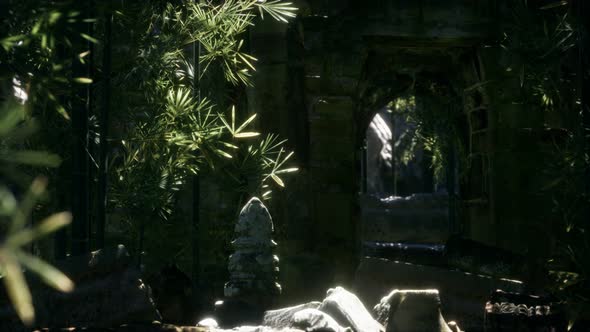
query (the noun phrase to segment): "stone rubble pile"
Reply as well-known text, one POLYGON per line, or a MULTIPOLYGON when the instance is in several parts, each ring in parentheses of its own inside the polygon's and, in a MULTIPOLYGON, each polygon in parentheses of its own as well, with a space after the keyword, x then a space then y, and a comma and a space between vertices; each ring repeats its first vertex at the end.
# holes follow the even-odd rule
POLYGON ((209 331, 268 332, 409 332, 427 331, 444 332, 452 332, 440 313, 440 301, 437 290, 395 290, 381 300, 374 310, 377 319, 375 319, 356 295, 342 287, 336 287, 328 290, 322 302, 312 302, 275 310, 266 310, 273 306, 274 300, 281 292, 281 286, 277 283, 278 265, 278 257, 272 254, 276 244, 272 239, 273 225, 271 215, 259 198, 253 197, 242 209, 235 227, 236 237, 232 244, 236 251, 229 258, 228 268, 230 277, 224 288, 225 298, 216 303, 215 318, 206 318, 196 325, 209 331), (229 330, 220 329, 234 326, 240 326, 229 330))
POLYGON ((211 317, 199 322, 197 326, 208 327, 208 331, 226 332, 230 331, 245 332, 409 332, 429 331, 438 332, 461 332, 459 328, 455 322, 446 323, 440 311, 440 298, 437 290, 394 290, 388 295, 382 298, 381 302, 374 307, 372 315, 365 307, 356 295, 341 287, 328 289, 326 298, 321 302, 316 301, 285 308, 266 311, 259 326, 242 326, 231 329, 219 329, 217 323, 211 317))

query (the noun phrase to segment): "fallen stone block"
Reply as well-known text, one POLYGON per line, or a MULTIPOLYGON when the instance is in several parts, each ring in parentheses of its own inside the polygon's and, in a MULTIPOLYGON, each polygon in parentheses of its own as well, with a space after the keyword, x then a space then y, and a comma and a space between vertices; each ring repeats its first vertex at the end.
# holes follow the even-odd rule
POLYGON ((338 287, 328 290, 327 296, 323 301, 319 309, 334 318, 341 326, 350 327, 357 332, 382 332, 385 330, 383 326, 376 321, 366 309, 357 296, 341 287, 338 287))
POLYGON ((389 295, 383 298, 380 303, 375 306, 374 313, 378 321, 385 326, 387 332, 419 332, 423 331, 452 332, 442 316, 440 309, 440 300, 438 290, 433 289, 419 290, 396 290, 392 291, 389 295))
POLYGON ((348 328, 344 328, 337 323, 332 317, 327 314, 316 309, 304 309, 294 314, 293 319, 293 326, 299 328, 303 329, 308 332, 352 332, 352 329, 348 328))
POLYGON ((207 329, 212 330, 219 328, 219 325, 215 319, 211 318, 206 318, 201 320, 197 323, 197 327, 202 327, 207 329))
POLYGON ((262 325, 265 326, 269 326, 275 328, 284 328, 292 326, 293 322, 293 317, 296 313, 305 309, 317 309, 322 303, 317 301, 290 307, 273 310, 266 311, 263 316, 262 325))
POLYGON ((216 330, 216 332, 305 332, 305 331, 297 329, 288 328, 280 329, 276 329, 271 327, 265 326, 239 326, 241 327, 236 327, 230 330, 216 330))
POLYGON ((445 319, 459 322, 463 330, 483 330, 483 311, 490 294, 497 289, 501 289, 512 292, 522 292, 524 287, 522 282, 511 280, 495 278, 457 271, 428 266, 405 263, 383 259, 364 257, 361 262, 356 272, 353 290, 364 303, 378 303, 382 296, 389 293, 393 289, 438 289, 440 293, 441 309, 445 319))

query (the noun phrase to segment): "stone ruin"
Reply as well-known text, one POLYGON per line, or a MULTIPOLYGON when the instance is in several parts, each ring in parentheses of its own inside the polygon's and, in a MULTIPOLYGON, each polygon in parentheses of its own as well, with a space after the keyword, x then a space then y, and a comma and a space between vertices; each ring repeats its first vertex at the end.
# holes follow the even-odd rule
POLYGON ((209 327, 208 331, 269 332, 390 332, 421 332, 425 331, 440 332, 459 332, 461 331, 455 322, 446 322, 441 314, 438 290, 394 290, 388 295, 382 298, 380 303, 375 306, 372 313, 368 311, 364 305, 356 295, 341 287, 336 287, 328 290, 326 296, 321 302, 314 301, 287 308, 266 311, 260 321, 253 325, 236 327, 231 330, 218 329, 215 321, 209 318, 202 321, 196 326, 209 327))
POLYGON ((271 215, 260 199, 253 197, 245 205, 242 209, 235 227, 235 238, 231 243, 235 252, 230 256, 228 262, 229 280, 224 286, 224 299, 215 303, 215 313, 222 326, 234 326, 240 324, 247 324, 256 322, 260 320, 264 311, 271 307, 282 290, 278 282, 278 257, 272 253, 277 245, 272 239, 274 229, 271 215))
POLYGON ((272 240, 273 225, 271 215, 259 198, 253 197, 242 209, 235 227, 235 239, 232 243, 235 251, 229 258, 228 268, 230 277, 224 288, 225 299, 216 304, 215 317, 202 320, 196 325, 212 331, 225 331, 218 328, 235 328, 231 331, 317 331, 340 332, 383 332, 395 330, 413 332, 425 327, 433 331, 450 332, 450 328, 444 320, 440 312, 440 300, 437 291, 394 291, 376 306, 372 315, 360 299, 353 293, 341 287, 336 287, 328 290, 326 296, 321 302, 315 301, 291 307, 267 311, 281 292, 281 286, 277 283, 278 271, 278 257, 272 253, 277 244, 272 240), (407 313, 415 310, 415 314, 407 313))
POLYGON ((277 283, 278 273, 278 257, 272 253, 277 244, 271 238, 274 230, 272 219, 268 210, 258 198, 252 197, 241 211, 235 229, 236 238, 231 242, 235 251, 229 258, 228 267, 231 279, 224 285, 224 295, 229 298, 246 297, 253 295, 271 298, 281 293, 281 286, 277 283))
MULTIPOLYGON (((282 292, 278 281, 278 257, 272 253, 277 245, 272 239, 273 225, 269 211, 258 198, 252 198, 241 211, 235 227, 234 253, 230 257, 228 266, 230 277, 224 288, 225 312, 216 310, 213 318, 204 319, 195 326, 182 328, 183 331, 292 332, 418 332, 422 331, 461 332, 456 323, 446 321, 441 312, 441 302, 447 317, 461 320, 461 325, 469 330, 477 330, 481 325, 482 301, 489 296, 490 290, 499 288, 508 289, 515 293, 496 291, 486 305, 486 328, 502 330, 534 326, 536 332, 550 326, 562 331, 565 320, 558 306, 538 297, 522 297, 522 285, 514 281, 500 280, 429 267, 372 258, 363 259, 358 271, 355 289, 358 296, 342 287, 329 288, 324 299, 286 308, 271 310, 274 300, 282 292), (367 310, 364 303, 373 303, 386 294, 371 311, 367 310), (427 285, 437 285, 436 289, 428 289, 427 285), (463 310, 466 303, 470 310, 463 310), (464 293, 469 293, 470 298, 466 298, 464 293)), ((73 257, 58 266, 72 277, 78 286, 72 294, 62 295, 30 281, 39 318, 38 326, 59 327, 71 325, 92 326, 96 331, 155 332, 179 331, 175 326, 158 323, 161 319, 152 300, 148 289, 139 278, 139 272, 130 266, 130 257, 124 247, 120 246, 113 250, 101 250, 82 257, 73 257), (50 315, 46 308, 62 308, 50 315), (78 304, 82 298, 87 301, 83 307, 78 304)), ((26 331, 25 327, 19 324, 13 311, 2 308, 0 331, 26 331)))

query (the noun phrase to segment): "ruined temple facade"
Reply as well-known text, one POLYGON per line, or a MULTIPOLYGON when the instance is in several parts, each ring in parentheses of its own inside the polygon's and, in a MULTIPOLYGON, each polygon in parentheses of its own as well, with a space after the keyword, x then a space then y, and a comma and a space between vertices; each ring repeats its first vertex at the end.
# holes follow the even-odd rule
POLYGON ((569 120, 528 113, 524 104, 519 102, 519 79, 506 73, 513 60, 499 47, 497 31, 502 22, 499 3, 493 0, 470 1, 460 0, 373 0, 363 1, 341 0, 293 1, 299 9, 298 17, 287 24, 262 19, 250 30, 249 47, 258 60, 253 80, 255 88, 247 92, 248 110, 259 114, 261 131, 276 133, 288 139, 287 146, 295 152, 299 173, 287 183, 287 188, 276 195, 269 208, 277 226, 284 293, 294 299, 304 295, 310 298, 339 283, 346 285, 351 282, 361 253, 361 194, 363 190, 362 157, 366 132, 372 117, 393 99, 410 91, 428 101, 435 85, 450 103, 431 102, 429 106, 450 114, 460 130, 461 148, 468 161, 457 173, 456 188, 449 188, 448 235, 455 234, 487 244, 529 255, 546 253, 550 240, 534 226, 545 221, 551 206, 547 195, 537 195, 544 176, 539 169, 549 145, 560 133, 552 127, 559 127, 569 120), (537 241, 521 241, 525 237, 537 241))

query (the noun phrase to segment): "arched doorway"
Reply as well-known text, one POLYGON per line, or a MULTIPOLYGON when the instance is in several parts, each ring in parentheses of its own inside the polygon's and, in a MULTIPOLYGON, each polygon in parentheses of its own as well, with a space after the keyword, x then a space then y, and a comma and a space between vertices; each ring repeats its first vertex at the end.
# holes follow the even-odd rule
POLYGON ((432 166, 433 156, 430 146, 423 139, 413 115, 416 111, 416 99, 414 95, 406 95, 394 99, 374 115, 370 122, 365 134, 366 154, 366 185, 365 193, 383 197, 391 196, 398 197, 405 197, 420 193, 446 192, 446 186, 444 178, 435 178, 435 170, 432 166))
POLYGON ((458 175, 461 163, 460 157, 463 115, 461 98, 457 97, 452 84, 447 80, 431 73, 419 73, 411 86, 402 93, 392 96, 386 104, 375 111, 367 111, 371 116, 366 127, 361 160, 361 192, 360 197, 361 219, 360 236, 363 247, 363 254, 391 258, 402 258, 412 260, 408 255, 427 252, 436 257, 442 255, 443 245, 451 235, 458 231, 457 204, 459 194, 458 175))

